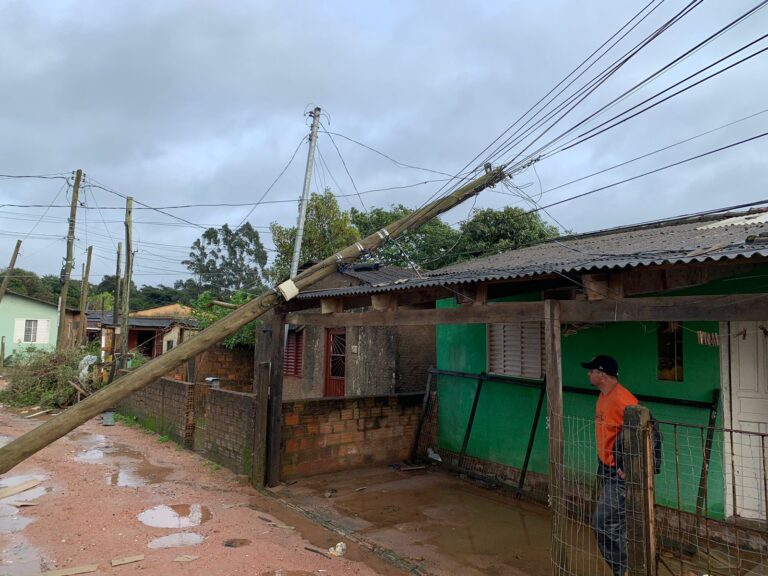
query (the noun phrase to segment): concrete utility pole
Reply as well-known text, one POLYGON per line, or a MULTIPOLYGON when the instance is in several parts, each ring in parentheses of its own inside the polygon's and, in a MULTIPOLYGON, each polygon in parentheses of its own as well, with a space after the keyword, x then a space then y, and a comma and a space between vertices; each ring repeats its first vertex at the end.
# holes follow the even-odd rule
POLYGON ((125 241, 126 245, 125 262, 125 272, 124 276, 121 308, 120 343, 120 367, 125 368, 127 359, 128 345, 130 294, 133 259, 132 250, 132 214, 133 198, 129 196, 126 200, 125 225, 125 241))
POLYGON ((82 169, 77 169, 73 187, 67 239, 67 251, 64 276, 61 291, 60 299, 59 322, 57 336, 57 350, 63 349, 67 343, 66 340, 66 308, 70 278, 73 262, 73 248, 75 232, 76 215, 78 202, 79 189, 82 177, 82 169))
POLYGON ((117 363, 115 356, 118 324, 119 323, 120 293, 120 286, 122 242, 118 242, 117 249, 116 268, 113 304, 113 328, 110 349, 111 363, 109 380, 110 384, 114 379, 117 363))
MULTIPOLYGON (((5 275, 1 284, 0 285, 0 302, 2 302, 3 297, 6 291, 15 266, 16 260, 22 244, 22 240, 17 240, 17 242, 8 267, 6 270, 5 275)), ((2 366, 2 357, 0 357, 0 366, 2 366)))
POLYGON ((87 326, 87 317, 86 312, 89 287, 89 278, 91 263, 93 247, 90 245, 87 249, 87 257, 81 282, 80 313, 78 337, 78 341, 79 345, 84 345, 86 342, 87 326))
POLYGON ((312 266, 300 274, 250 301, 185 342, 125 375, 63 412, 0 448, 0 474, 5 473, 30 456, 131 394, 160 378, 187 360, 206 350, 252 321, 281 304, 294 298, 301 290, 334 273, 340 261, 351 261, 363 254, 384 245, 387 241, 419 226, 507 177, 503 167, 495 169, 488 168, 484 175, 462 186, 451 194, 436 200, 407 216, 312 266))
POLYGON ((317 134, 321 109, 320 107, 316 107, 308 114, 313 118, 309 138, 309 147, 302 196, 300 202, 299 213, 297 223, 297 229, 290 271, 290 278, 296 276, 298 269, 308 202, 314 158, 316 148, 317 134))

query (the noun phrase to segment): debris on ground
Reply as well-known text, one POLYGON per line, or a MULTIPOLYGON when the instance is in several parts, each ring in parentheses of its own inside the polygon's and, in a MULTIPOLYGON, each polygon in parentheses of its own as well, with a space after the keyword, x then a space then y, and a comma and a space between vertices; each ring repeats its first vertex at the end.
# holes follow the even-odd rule
POLYGON ((325 496, 325 498, 332 498, 337 492, 337 490, 333 488, 329 488, 331 489, 327 489, 324 494, 325 496))
POLYGON ((15 486, 11 486, 0 489, 0 500, 26 491, 39 485, 42 481, 33 479, 21 483, 15 486))
POLYGON ((141 561, 145 559, 145 557, 142 553, 141 555, 136 555, 120 558, 114 559, 110 561, 111 566, 114 567, 133 563, 141 561))
POLYGON ((339 542, 334 546, 328 549, 329 555, 336 557, 343 557, 346 552, 346 544, 343 542, 339 542))
POLYGON ((40 575, 42 576, 72 576, 89 573, 96 572, 98 568, 98 564, 94 564, 90 565, 85 565, 81 566, 54 570, 45 572, 40 575))
POLYGON ((174 560, 176 562, 186 563, 187 562, 191 562, 198 559, 200 557, 199 556, 184 554, 186 555, 181 555, 177 556, 174 560))

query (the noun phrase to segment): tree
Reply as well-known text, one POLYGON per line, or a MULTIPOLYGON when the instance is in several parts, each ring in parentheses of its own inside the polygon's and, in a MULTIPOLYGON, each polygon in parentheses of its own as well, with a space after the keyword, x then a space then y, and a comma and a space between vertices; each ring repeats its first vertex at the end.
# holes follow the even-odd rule
MULTIPOLYGON (((459 240, 460 234, 440 219, 434 218, 417 229, 405 233, 394 242, 390 242, 365 259, 379 262, 388 265, 404 267, 410 267, 412 262, 425 269, 435 269, 451 263, 455 258, 451 250, 459 240)), ((398 203, 389 209, 375 208, 365 213, 352 207, 351 218, 363 238, 369 235, 410 214, 414 211, 398 203)))
MULTIPOLYGON (((60 289, 55 292, 51 288, 47 283, 42 282, 41 278, 36 273, 20 268, 15 268, 12 273, 8 286, 8 291, 27 296, 48 302, 56 303, 60 289)), ((0 283, 5 276, 6 272, 0 273, 0 283)))
POLYGON ((264 288, 264 271, 267 261, 267 254, 258 233, 250 224, 250 222, 235 230, 225 224, 222 228, 209 228, 192 244, 189 259, 181 262, 198 278, 198 284, 218 297, 226 297, 237 291, 242 290, 253 293, 260 293, 264 288))
MULTIPOLYGON (((360 236, 359 232, 352 224, 349 214, 341 210, 336 199, 330 189, 326 188, 323 194, 312 193, 308 203, 302 243, 299 260, 300 264, 308 262, 321 260, 358 240, 360 236)), ((285 227, 273 222, 270 227, 277 255, 273 264, 268 273, 269 279, 274 283, 278 283, 288 278, 296 236, 296 227, 285 227)))
POLYGON ((469 220, 462 224, 460 228, 462 236, 455 251, 457 260, 465 260, 480 256, 519 248, 547 240, 558 236, 558 229, 542 221, 538 213, 532 213, 516 207, 507 207, 501 210, 485 209, 476 211, 469 220))
MULTIPOLYGON (((234 310, 213 304, 214 297, 212 291, 205 291, 191 304, 192 316, 201 330, 206 328, 215 322, 231 313, 234 310)), ((245 345, 254 346, 256 337, 256 331, 261 325, 261 320, 256 320, 247 324, 235 333, 222 341, 222 345, 228 348, 245 345)), ((253 296, 243 291, 237 291, 228 299, 231 304, 242 305, 251 300, 253 296)))
POLYGON ((89 295, 88 299, 88 310, 101 311, 102 309, 105 311, 111 311, 114 307, 114 296, 112 292, 107 291, 89 295))

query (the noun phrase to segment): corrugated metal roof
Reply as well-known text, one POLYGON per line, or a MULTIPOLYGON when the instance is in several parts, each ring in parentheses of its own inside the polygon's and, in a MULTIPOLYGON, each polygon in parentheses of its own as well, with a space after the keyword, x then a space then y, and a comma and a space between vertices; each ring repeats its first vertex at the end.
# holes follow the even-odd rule
MULTIPOLYGON (((567 274, 665 264, 683 264, 760 256, 768 256, 768 218, 743 219, 747 213, 736 214, 730 213, 702 218, 688 219, 644 226, 636 226, 561 238, 533 246, 459 263, 439 270, 423 273, 423 277, 376 286, 361 286, 349 288, 303 292, 297 298, 308 299, 334 296, 388 292, 435 286, 532 277, 553 274, 567 274)), ((764 214, 762 210, 751 214, 764 214)))
POLYGON ((362 265, 359 270, 354 266, 346 265, 338 271, 343 274, 354 278, 367 285, 376 286, 412 278, 418 275, 414 270, 391 266, 372 267, 373 265, 362 265))

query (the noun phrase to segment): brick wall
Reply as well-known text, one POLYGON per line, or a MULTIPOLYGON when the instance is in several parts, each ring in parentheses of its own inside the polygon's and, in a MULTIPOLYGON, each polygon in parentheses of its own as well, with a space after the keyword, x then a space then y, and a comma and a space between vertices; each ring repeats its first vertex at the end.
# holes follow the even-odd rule
POLYGON ((120 413, 136 417, 144 426, 161 434, 167 435, 175 441, 185 446, 190 446, 194 428, 193 411, 193 384, 168 378, 160 378, 124 399, 118 404, 117 409, 120 413))
MULTIPOLYGON (((253 388, 254 362, 254 348, 244 346, 231 349, 220 346, 215 346, 195 357, 195 382, 204 382, 206 377, 219 377, 222 387, 230 390, 242 392, 251 392, 253 388)), ((171 371, 168 376, 175 379, 189 380, 188 368, 186 363, 171 371)))
POLYGON ((224 390, 210 389, 207 392, 205 422, 206 430, 203 453, 208 458, 240 474, 251 474, 253 443, 256 419, 256 403, 253 395, 224 390))
POLYGON ((331 400, 302 400, 283 403, 283 419, 281 449, 281 478, 285 479, 378 464, 401 462, 409 457, 421 411, 422 394, 337 399, 331 400))

